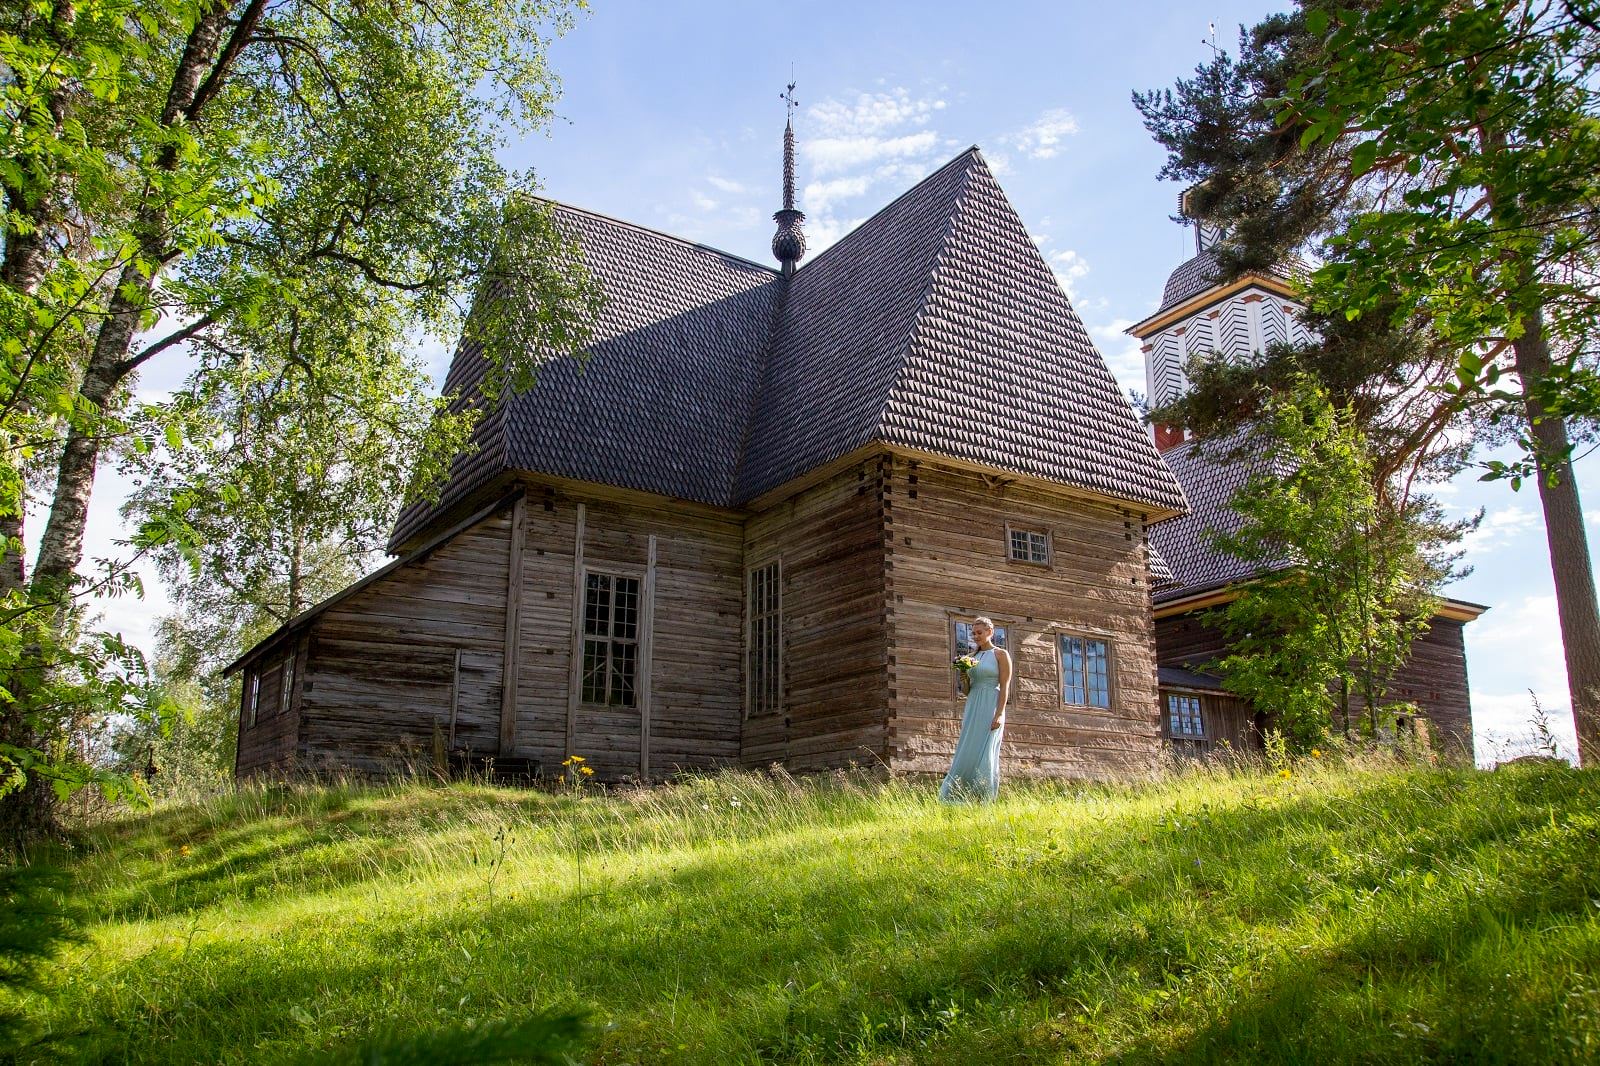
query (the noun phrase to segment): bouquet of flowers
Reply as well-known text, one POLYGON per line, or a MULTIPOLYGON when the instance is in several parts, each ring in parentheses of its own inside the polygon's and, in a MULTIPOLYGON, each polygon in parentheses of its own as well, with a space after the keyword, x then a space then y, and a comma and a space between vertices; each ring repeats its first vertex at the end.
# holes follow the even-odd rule
POLYGON ((952 660, 952 667, 959 672, 963 680, 966 680, 971 670, 978 665, 978 659, 971 655, 959 655, 952 660))

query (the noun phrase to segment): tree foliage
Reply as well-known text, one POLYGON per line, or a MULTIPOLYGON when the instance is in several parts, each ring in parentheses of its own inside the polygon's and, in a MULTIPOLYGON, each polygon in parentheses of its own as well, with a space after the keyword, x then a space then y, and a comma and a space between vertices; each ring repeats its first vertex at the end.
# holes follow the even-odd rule
POLYGON ((1231 504, 1242 520, 1236 528, 1212 533, 1212 547, 1254 565, 1256 577, 1219 615, 1232 650, 1220 664, 1227 688, 1270 714, 1293 746, 1309 750, 1337 723, 1352 732, 1352 709, 1369 734, 1379 731, 1389 683, 1437 605, 1433 592, 1450 572, 1452 557, 1417 546, 1442 539, 1429 526, 1442 523, 1436 508, 1424 504, 1400 513, 1386 507, 1372 481, 1373 458, 1350 406, 1336 407, 1318 384, 1304 377, 1291 390, 1271 400, 1245 444, 1259 465, 1231 504))
MULTIPOLYGON (((418 337, 468 338, 490 361, 488 392, 527 385, 545 357, 581 343, 596 298, 579 261, 545 207, 528 196, 532 176, 508 172, 495 157, 504 139, 546 121, 556 89, 544 46, 571 21, 567 0, 404 0, 378 5, 342 0, 26 0, 0 13, 0 232, 6 247, 0 282, 0 627, 0 768, 10 789, 50 767, 73 780, 61 743, 80 716, 109 713, 108 697, 70 711, 60 685, 81 668, 72 624, 87 593, 108 588, 138 592, 124 559, 84 577, 82 540, 97 467, 111 446, 149 453, 135 550, 181 555, 217 580, 231 558, 237 579, 258 580, 273 563, 255 561, 267 508, 289 505, 301 540, 322 549, 338 522, 303 505, 319 489, 370 526, 380 516, 362 505, 397 478, 396 463, 418 460, 420 494, 470 426, 470 416, 446 417, 421 397, 413 347, 418 337), (189 384, 171 403, 130 408, 138 370, 154 358, 190 360, 189 384), (236 416, 258 402, 279 413, 299 402, 305 415, 282 427, 236 416), (24 516, 43 516, 38 556, 27 570, 21 554, 24 516), (325 465, 313 439, 338 423, 340 461, 325 465), (418 446, 380 454, 397 432, 417 433, 418 446), (275 448, 281 486, 262 479, 264 456, 275 448), (469 322, 465 311, 480 294, 493 294, 469 322), (246 532, 224 547, 220 533, 246 532)), ((27 791, 0 799, 8 824, 38 820, 27 791)))
MULTIPOLYGON (((1198 211, 1227 230, 1218 257, 1226 276, 1283 263, 1297 251, 1316 260, 1300 280, 1330 343, 1294 355, 1330 386, 1347 373, 1381 416, 1369 422, 1383 468, 1407 474, 1401 486, 1468 457, 1466 444, 1509 438, 1519 446, 1511 459, 1482 459, 1487 479, 1536 480, 1544 509, 1574 712, 1588 755, 1600 750, 1600 621, 1582 516, 1569 465, 1575 446, 1593 440, 1600 417, 1592 324, 1600 291, 1600 10, 1593 0, 1303 0, 1293 13, 1271 17, 1241 34, 1238 58, 1220 56, 1171 90, 1135 95, 1148 127, 1170 153, 1164 175, 1195 183, 1198 211)), ((1189 405, 1201 415, 1241 412, 1226 390, 1189 405)), ((1242 382, 1219 375, 1238 394, 1242 382)))

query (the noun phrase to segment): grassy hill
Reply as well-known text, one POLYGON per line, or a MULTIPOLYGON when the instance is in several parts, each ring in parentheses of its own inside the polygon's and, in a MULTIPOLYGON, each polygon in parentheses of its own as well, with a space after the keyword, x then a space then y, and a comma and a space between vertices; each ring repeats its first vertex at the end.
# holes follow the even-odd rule
POLYGON ((86 834, 69 864, 93 923, 57 969, 45 1017, 73 1053, 90 1060, 175 1063, 338 1059, 374 1034, 408 1034, 572 1004, 591 1009, 590 1060, 602 1063, 1216 1061, 1600 1061, 1600 775, 1550 765, 1488 772, 1387 766, 1339 767, 1313 760, 1288 775, 1210 772, 1150 784, 1113 787, 1009 783, 995 806, 943 808, 929 783, 835 777, 793 781, 735 773, 617 796, 557 795, 470 785, 263 789, 127 817, 86 834))

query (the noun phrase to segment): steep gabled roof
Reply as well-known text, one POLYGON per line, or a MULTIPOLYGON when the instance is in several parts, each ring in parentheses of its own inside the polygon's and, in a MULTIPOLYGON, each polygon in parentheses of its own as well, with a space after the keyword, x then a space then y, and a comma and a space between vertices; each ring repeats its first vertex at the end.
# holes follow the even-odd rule
MULTIPOLYGON (((557 205, 558 222, 575 237, 606 299, 586 366, 567 356, 545 366, 532 390, 508 398, 479 426, 477 454, 458 459, 438 507, 412 506, 402 513, 390 549, 415 541, 439 516, 489 482, 519 469, 737 507, 872 441, 901 446, 1072 486, 1160 515, 1184 510, 1184 497, 980 154, 974 147, 940 168, 786 280, 766 267, 592 213, 557 205)), ((482 374, 482 353, 462 349, 451 369, 449 387, 468 388, 482 374)))
MULTIPOLYGON (((457 459, 437 507, 414 503, 402 513, 390 542, 391 552, 421 534, 434 518, 507 470, 525 470, 653 492, 718 505, 727 505, 776 304, 779 275, 769 268, 721 252, 566 205, 555 205, 558 226, 579 243, 586 266, 605 297, 585 362, 565 355, 540 368, 534 387, 509 397, 483 419, 474 436, 478 451, 457 459)), ((481 379, 486 364, 479 350, 458 351, 445 388, 466 393, 481 379)))
POLYGON ((915 324, 926 303, 936 267, 977 153, 969 150, 932 174, 799 270, 792 278, 774 338, 765 382, 753 419, 735 496, 751 499, 879 437, 882 414, 907 360, 915 324))
POLYGON ((1161 511, 1183 511, 1182 493, 1097 350, 1059 283, 976 149, 970 153, 964 184, 903 369, 884 410, 880 432, 886 441, 1073 486, 1161 511))

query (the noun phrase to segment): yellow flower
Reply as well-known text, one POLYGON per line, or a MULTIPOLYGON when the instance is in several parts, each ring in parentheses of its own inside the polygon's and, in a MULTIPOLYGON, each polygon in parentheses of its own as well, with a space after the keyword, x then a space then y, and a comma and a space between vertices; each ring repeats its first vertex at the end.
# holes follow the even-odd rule
POLYGON ((1285 768, 1278 772, 1278 776, 1284 779, 1288 779, 1292 777, 1292 770, 1285 768))
POLYGON ((188 856, 191 851, 190 847, 187 845, 182 845, 179 850, 179 854, 183 856, 188 856))
POLYGON ((579 768, 579 772, 583 775, 588 776, 594 773, 593 769, 585 766, 579 768))
POLYGON ((1322 757, 1323 752, 1319 749, 1313 748, 1311 754, 1313 758, 1318 758, 1322 757))

